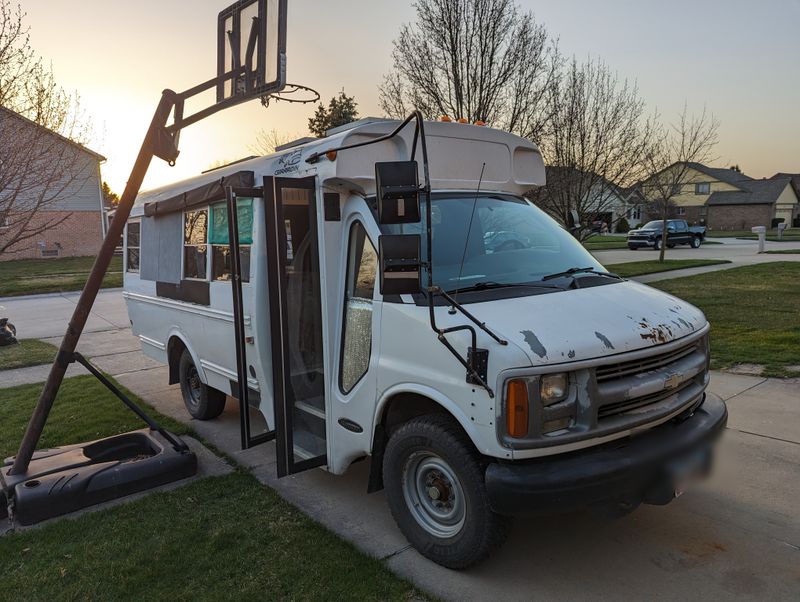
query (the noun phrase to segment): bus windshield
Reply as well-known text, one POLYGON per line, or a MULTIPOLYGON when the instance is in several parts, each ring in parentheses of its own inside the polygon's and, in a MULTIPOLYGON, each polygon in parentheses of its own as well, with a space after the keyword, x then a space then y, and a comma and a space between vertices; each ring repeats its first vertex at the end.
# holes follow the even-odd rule
MULTIPOLYGON (((526 199, 510 195, 481 193, 477 196, 473 193, 441 193, 432 195, 432 225, 434 284, 449 292, 481 284, 508 285, 540 283, 545 276, 577 268, 590 268, 600 271, 606 271, 580 243, 554 220, 526 199)), ((424 196, 422 202, 422 223, 395 225, 381 225, 382 231, 387 234, 418 233, 422 235, 423 258, 427 256, 424 226, 426 210, 424 196)), ((423 284, 427 284, 427 274, 423 274, 423 284)))

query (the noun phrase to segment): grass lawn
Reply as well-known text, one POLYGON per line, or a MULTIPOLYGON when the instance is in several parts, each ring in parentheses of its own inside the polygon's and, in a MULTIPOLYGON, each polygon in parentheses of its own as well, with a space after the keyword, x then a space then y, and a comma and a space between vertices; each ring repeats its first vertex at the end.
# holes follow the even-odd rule
POLYGON ((764 252, 767 254, 800 254, 800 248, 796 249, 788 249, 772 250, 768 250, 764 252))
POLYGON ((663 263, 656 260, 650 260, 616 264, 612 264, 604 266, 610 271, 624 277, 628 277, 661 272, 690 268, 729 263, 729 261, 723 260, 686 259, 676 260, 667 259, 663 263))
MULTIPOLYGON (((737 238, 757 240, 758 236, 749 230, 740 230, 730 231, 716 230, 707 232, 707 237, 718 238, 737 238)), ((800 229, 790 229, 783 232, 783 240, 788 241, 800 241, 800 229)), ((766 233, 766 239, 772 241, 778 241, 778 231, 768 229, 766 233)))
MULTIPOLYGON (((232 474, 203 479, 169 492, 158 493, 112 508, 56 521, 42 527, 0 537, 0 578, 5 592, 18 592, 9 599, 44 600, 164 599, 377 600, 406 600, 425 597, 410 584, 391 573, 381 561, 368 557, 304 515, 241 468, 232 474)), ((89 375, 65 380, 40 447, 80 442, 142 427, 138 419, 89 375)), ((3 390, 0 405, 0 455, 14 454, 41 386, 31 385, 3 390)), ((186 434, 188 428, 152 411, 152 415, 173 431, 186 434)))
POLYGON ((51 363, 58 349, 51 344, 33 339, 26 339, 20 340, 18 345, 0 347, 0 370, 4 370, 44 364, 51 363))
POLYGON ((712 368, 727 368, 739 363, 751 363, 765 365, 764 376, 797 376, 796 372, 788 371, 785 366, 800 365, 800 262, 778 262, 743 267, 660 282, 651 285, 690 302, 703 310, 711 324, 712 368))
POLYGON ((582 243, 587 250, 598 250, 617 249, 628 248, 626 243, 627 237, 624 235, 592 235, 582 243))
MULTIPOLYGON (((83 288, 94 261, 94 257, 74 257, 72 258, 23 260, 0 262, 0 297, 56 292, 78 291, 83 288)), ((122 257, 113 257, 103 284, 103 288, 122 287, 122 257)))

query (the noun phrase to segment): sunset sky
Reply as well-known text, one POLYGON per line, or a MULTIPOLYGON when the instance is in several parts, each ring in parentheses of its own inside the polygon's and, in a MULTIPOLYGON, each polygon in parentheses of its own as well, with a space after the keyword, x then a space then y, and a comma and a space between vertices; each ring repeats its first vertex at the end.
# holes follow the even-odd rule
MULTIPOLYGON (((748 176, 765 177, 779 171, 800 173, 800 0, 725 1, 585 0, 521 0, 560 42, 563 53, 601 58, 621 76, 637 80, 643 99, 667 118, 675 117, 686 101, 691 109, 701 110, 705 104, 721 122, 718 165, 739 164, 748 176)), ((62 86, 80 92, 84 108, 95 124, 96 137, 90 146, 109 158, 102 171, 114 190, 121 192, 162 88, 180 91, 213 77, 216 63, 216 14, 232 0, 80 0, 22 0, 35 50, 51 63, 62 86)), ((414 19, 410 0, 289 0, 288 80, 317 88, 325 101, 343 88, 357 99, 361 116, 378 115, 377 86, 391 65, 391 44, 402 23, 414 19)), ((248 156, 258 130, 274 128, 286 134, 305 135, 313 106, 277 104, 265 109, 256 101, 223 112, 183 131, 180 158, 173 169, 157 159, 147 177, 146 188, 197 174, 214 163, 248 156)))

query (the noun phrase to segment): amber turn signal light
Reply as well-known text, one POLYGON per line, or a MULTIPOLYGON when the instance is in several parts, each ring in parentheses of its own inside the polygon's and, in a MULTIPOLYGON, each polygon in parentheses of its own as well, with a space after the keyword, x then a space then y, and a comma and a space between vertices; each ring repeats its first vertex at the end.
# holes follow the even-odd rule
POLYGON ((440 121, 443 122, 452 122, 452 118, 447 115, 443 115, 440 117, 440 121))
POLYGON ((506 423, 508 434, 512 437, 517 438, 524 437, 528 432, 528 398, 527 385, 526 381, 519 379, 514 379, 507 382, 506 399, 506 423))
POLYGON ((337 156, 337 152, 335 151, 327 151, 325 155, 328 160, 332 162, 336 160, 337 156))

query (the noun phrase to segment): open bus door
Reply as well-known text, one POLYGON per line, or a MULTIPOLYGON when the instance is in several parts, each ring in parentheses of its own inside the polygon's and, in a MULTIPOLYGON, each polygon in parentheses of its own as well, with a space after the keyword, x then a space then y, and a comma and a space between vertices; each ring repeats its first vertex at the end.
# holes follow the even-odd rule
POLYGON ((277 471, 279 477, 327 464, 325 377, 319 245, 315 177, 289 178, 276 177, 264 179, 264 187, 266 203, 268 273, 276 439, 277 443, 277 471))

